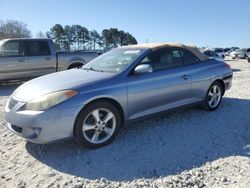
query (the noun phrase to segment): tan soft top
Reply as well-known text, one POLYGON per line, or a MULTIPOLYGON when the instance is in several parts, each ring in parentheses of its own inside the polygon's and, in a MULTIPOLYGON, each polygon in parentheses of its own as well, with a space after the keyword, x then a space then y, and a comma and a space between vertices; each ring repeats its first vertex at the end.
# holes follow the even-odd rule
POLYGON ((201 61, 205 61, 209 59, 209 58, 199 51, 199 50, 196 46, 186 45, 175 43, 146 43, 145 44, 141 44, 125 46, 122 47, 129 48, 149 48, 153 50, 154 51, 161 48, 166 47, 176 47, 183 48, 190 51, 191 52, 198 57, 201 61))

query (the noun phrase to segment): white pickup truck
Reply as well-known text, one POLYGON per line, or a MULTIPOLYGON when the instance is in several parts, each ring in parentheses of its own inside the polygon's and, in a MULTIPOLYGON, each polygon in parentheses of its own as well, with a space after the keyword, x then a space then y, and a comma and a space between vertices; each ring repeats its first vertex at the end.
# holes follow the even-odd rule
POLYGON ((95 52, 87 52, 83 51, 73 52, 57 52, 57 51, 53 42, 51 39, 5 39, 0 41, 0 81, 4 80, 17 79, 23 79, 32 77, 36 77, 55 72, 80 67, 93 59, 99 55, 95 52))

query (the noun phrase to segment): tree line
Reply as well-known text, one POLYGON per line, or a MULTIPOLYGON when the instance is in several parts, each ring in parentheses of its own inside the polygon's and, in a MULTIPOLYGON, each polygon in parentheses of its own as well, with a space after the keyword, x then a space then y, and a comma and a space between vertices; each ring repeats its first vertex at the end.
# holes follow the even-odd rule
POLYGON ((77 50, 94 49, 102 49, 107 50, 115 47, 134 44, 138 44, 135 38, 129 33, 122 30, 118 30, 117 28, 104 29, 101 33, 99 33, 95 30, 89 31, 86 27, 79 25, 67 25, 63 27, 63 26, 59 24, 56 24, 46 33, 47 37, 53 39, 56 44, 58 48, 68 50, 72 49, 77 50))
MULTIPOLYGON (((48 30, 45 34, 40 31, 36 34, 36 37, 41 38, 48 38, 52 39, 55 43, 58 49, 63 50, 94 50, 99 49, 108 50, 115 47, 127 45, 137 44, 137 39, 129 33, 122 30, 118 30, 117 28, 103 29, 100 34, 95 30, 89 30, 85 27, 80 25, 67 25, 63 26, 60 24, 56 24, 48 30)), ((11 38, 32 38, 31 31, 27 27, 25 23, 13 20, 7 20, 6 22, 0 21, 0 39, 11 38)))

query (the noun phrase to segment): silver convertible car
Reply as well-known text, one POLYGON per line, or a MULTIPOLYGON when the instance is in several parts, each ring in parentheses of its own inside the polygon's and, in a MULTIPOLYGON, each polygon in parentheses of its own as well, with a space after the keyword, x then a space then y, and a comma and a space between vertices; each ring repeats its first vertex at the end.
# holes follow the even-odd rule
POLYGON ((220 104, 225 91, 231 87, 232 77, 233 73, 229 65, 221 61, 210 59, 204 55, 195 47, 178 44, 147 44, 127 46, 114 49, 98 57, 87 64, 80 69, 75 69, 51 74, 37 78, 25 83, 15 90, 8 100, 5 110, 5 118, 8 128, 16 134, 26 139, 31 142, 42 144, 49 143, 55 141, 74 137, 81 144, 90 148, 94 148, 106 145, 112 141, 122 126, 132 120, 158 113, 167 111, 181 107, 193 105, 201 105, 206 109, 212 111, 216 109, 220 104))

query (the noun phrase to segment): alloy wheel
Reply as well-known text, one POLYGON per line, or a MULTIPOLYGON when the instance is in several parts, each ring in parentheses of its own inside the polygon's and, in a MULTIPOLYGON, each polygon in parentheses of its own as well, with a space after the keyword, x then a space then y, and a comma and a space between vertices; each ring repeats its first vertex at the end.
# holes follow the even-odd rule
POLYGON ((210 89, 208 95, 208 103, 211 108, 216 108, 219 103, 220 103, 221 97, 221 90, 219 86, 217 85, 213 85, 210 89))
POLYGON ((108 109, 104 108, 100 108, 94 110, 87 115, 83 122, 82 131, 83 135, 87 141, 93 144, 99 144, 104 142, 108 140, 113 134, 115 130, 116 126, 116 120, 115 115, 108 109))

